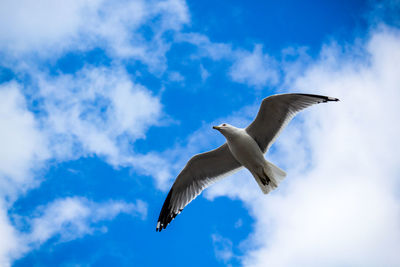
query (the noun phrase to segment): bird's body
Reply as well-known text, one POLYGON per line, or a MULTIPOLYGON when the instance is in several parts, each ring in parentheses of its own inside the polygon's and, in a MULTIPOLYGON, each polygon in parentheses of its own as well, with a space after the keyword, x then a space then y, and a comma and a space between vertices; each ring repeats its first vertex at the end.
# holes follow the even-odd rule
POLYGON ((221 124, 223 125, 214 128, 218 129, 225 137, 230 151, 234 157, 243 167, 247 168, 256 180, 264 193, 267 193, 273 189, 277 187, 278 183, 277 179, 271 173, 271 168, 268 161, 264 158, 264 154, 254 139, 247 133, 245 129, 237 128, 231 125, 227 124, 221 124))
POLYGON ((257 167, 262 167, 265 160, 263 154, 259 147, 253 138, 243 129, 237 128, 233 126, 227 125, 224 130, 221 129, 220 131, 225 137, 227 141, 227 144, 232 154, 235 158, 238 161, 245 167, 251 170, 257 167))
POLYGON ((214 150, 196 155, 192 157, 177 177, 167 197, 161 210, 156 230, 160 231, 166 227, 181 211, 188 204, 208 186, 212 183, 216 181, 221 177, 236 171, 243 167, 247 168, 256 180, 262 191, 266 194, 275 189, 285 177, 286 173, 278 167, 266 160, 264 155, 275 140, 283 128, 287 125, 297 112, 311 105, 331 101, 338 101, 338 99, 325 96, 306 94, 282 94, 268 97, 263 100, 259 111, 254 121, 246 129, 240 129, 225 123, 213 128, 221 132, 225 137, 227 141, 225 144, 214 150))

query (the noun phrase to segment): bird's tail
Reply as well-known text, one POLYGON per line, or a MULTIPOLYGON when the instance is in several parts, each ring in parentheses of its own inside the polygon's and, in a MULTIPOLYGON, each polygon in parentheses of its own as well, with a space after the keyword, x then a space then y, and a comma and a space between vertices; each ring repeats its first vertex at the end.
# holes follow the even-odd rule
POLYGON ((286 176, 286 172, 270 162, 266 161, 265 160, 266 163, 262 169, 262 173, 253 174, 260 188, 264 194, 267 194, 273 190, 277 188, 280 183, 286 176))

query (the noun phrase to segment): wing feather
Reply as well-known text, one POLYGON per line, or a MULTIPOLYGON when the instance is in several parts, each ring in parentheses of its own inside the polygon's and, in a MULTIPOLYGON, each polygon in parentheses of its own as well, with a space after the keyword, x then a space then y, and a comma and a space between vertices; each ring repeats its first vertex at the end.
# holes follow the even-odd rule
POLYGON ((169 192, 161 210, 157 224, 156 230, 160 231, 166 227, 183 209, 187 205, 203 191, 208 186, 224 176, 233 172, 239 169, 241 165, 232 155, 226 143, 215 150, 196 155, 189 160, 185 167, 178 176, 169 192))
POLYGON ((279 95, 275 95, 265 98, 262 103, 258 113, 255 119, 246 129, 247 133, 257 142, 261 150, 265 153, 276 138, 298 112, 312 105, 332 101, 337 101, 339 99, 320 95, 304 94, 281 94, 279 95))

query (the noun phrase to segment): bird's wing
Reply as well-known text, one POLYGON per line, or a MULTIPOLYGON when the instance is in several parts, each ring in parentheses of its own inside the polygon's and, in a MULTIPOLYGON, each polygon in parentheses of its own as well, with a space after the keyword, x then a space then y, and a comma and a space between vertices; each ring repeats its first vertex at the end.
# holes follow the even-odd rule
POLYGON ((207 187, 218 179, 239 169, 241 165, 232 155, 226 143, 225 144, 214 150, 196 155, 191 158, 178 176, 169 192, 161 210, 158 221, 156 230, 160 231, 166 227, 182 210, 187 205, 203 191, 207 187))
POLYGON ((272 143, 273 143, 280 132, 290 121, 296 114, 298 112, 312 105, 330 101, 337 101, 339 99, 325 96, 308 94, 281 94, 279 95, 275 95, 265 98, 262 103, 258 113, 255 119, 246 129, 247 133, 257 142, 264 154, 272 143))

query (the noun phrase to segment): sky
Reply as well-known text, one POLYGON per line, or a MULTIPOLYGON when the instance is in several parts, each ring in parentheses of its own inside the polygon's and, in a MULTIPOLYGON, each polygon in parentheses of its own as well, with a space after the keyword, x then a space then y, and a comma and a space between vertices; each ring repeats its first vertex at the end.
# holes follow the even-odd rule
POLYGON ((400 266, 400 140, 399 107, 400 91, 400 4, 399 0, 341 1, 248 1, 120 0, 22 1, 2 0, 0 4, 0 183, 0 266, 364 266, 400 266), (198 197, 161 233, 155 231, 159 212, 170 187, 176 176, 194 154, 210 150, 224 143, 224 138, 211 127, 224 122, 245 128, 255 116, 263 98, 273 94, 288 92, 320 94, 340 98, 340 102, 313 106, 295 117, 268 152, 266 158, 287 172, 287 177, 274 192, 264 196, 248 171, 243 170, 209 187, 198 197))

